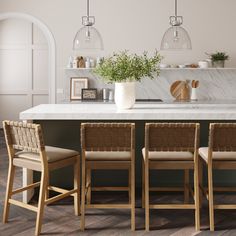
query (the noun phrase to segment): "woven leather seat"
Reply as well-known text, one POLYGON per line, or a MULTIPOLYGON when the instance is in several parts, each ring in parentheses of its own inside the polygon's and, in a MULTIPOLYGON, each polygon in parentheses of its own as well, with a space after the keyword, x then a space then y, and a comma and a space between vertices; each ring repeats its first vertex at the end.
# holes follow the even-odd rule
MULTIPOLYGON (((61 148, 50 146, 45 146, 45 150, 48 163, 49 162, 54 162, 68 158, 79 155, 80 154, 76 151, 68 149, 61 148)), ((39 154, 25 151, 20 151, 15 154, 15 157, 27 159, 35 161, 41 161, 40 158, 39 154)))
MULTIPOLYGON (((164 151, 166 152, 160 151, 150 151, 148 154, 149 160, 154 160, 159 161, 157 160, 164 161, 177 161, 177 160, 181 161, 181 160, 185 161, 187 160, 192 161, 194 157, 193 153, 191 152, 176 152, 174 151, 170 152, 164 151)), ((145 155, 145 148, 143 148, 142 150, 143 158, 145 155)))
POLYGON ((94 151, 96 152, 85 152, 86 161, 87 160, 96 161, 100 160, 101 161, 124 161, 131 160, 131 152, 124 152, 108 151, 109 152, 102 151, 104 152, 100 152, 94 151))
MULTIPOLYGON (((212 158, 213 160, 224 161, 228 161, 232 160, 236 161, 236 152, 219 151, 217 152, 213 152, 212 154, 212 158)), ((199 154, 207 163, 209 158, 208 159, 209 148, 207 147, 203 147, 199 148, 199 154)))

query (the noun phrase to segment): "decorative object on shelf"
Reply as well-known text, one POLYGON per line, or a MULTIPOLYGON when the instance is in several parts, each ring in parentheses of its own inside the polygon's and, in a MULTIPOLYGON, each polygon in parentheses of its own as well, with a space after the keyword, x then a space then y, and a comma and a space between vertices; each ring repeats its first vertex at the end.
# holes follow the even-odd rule
POLYGON ((67 68, 70 68, 68 69, 73 68, 73 58, 74 57, 70 56, 68 61, 67 68))
POLYGON ((192 80, 191 85, 192 89, 191 90, 191 98, 190 99, 195 101, 198 100, 197 94, 197 90, 199 86, 199 81, 197 80, 192 80))
POLYGON ((90 68, 90 58, 86 58, 85 64, 85 68, 90 68))
POLYGON ((73 59, 73 67, 74 69, 78 68, 78 59, 79 58, 75 57, 73 59))
POLYGON ((102 57, 97 57, 96 60, 96 66, 97 66, 101 63, 104 58, 102 57))
POLYGON ((88 78, 82 77, 72 77, 70 80, 70 100, 80 100, 82 96, 82 89, 87 88, 88 88, 88 78))
POLYGON ((103 50, 103 41, 101 36, 99 32, 94 26, 95 22, 95 18, 94 16, 90 16, 90 11, 89 13, 90 8, 90 4, 89 0, 87 0, 87 15, 82 17, 82 23, 83 27, 78 30, 80 31, 77 32, 73 42, 73 48, 74 50, 89 49, 94 49, 103 50))
POLYGON ((198 64, 199 68, 205 69, 209 67, 209 65, 208 61, 204 61, 206 60, 202 61, 199 61, 198 64))
POLYGON ((103 96, 103 100, 108 100, 109 98, 109 89, 108 88, 104 88, 102 91, 103 96))
POLYGON ((113 90, 109 90, 109 101, 114 101, 114 91, 113 90))
POLYGON ((168 64, 160 64, 160 67, 161 69, 170 68, 170 65, 168 64))
POLYGON ((159 65, 162 57, 156 50, 153 57, 148 57, 147 51, 141 55, 133 54, 129 54, 127 50, 119 53, 114 53, 112 57, 106 58, 95 68, 94 73, 104 78, 107 82, 111 83, 115 83, 115 102, 118 109, 128 109, 132 108, 135 102, 135 81, 140 81, 144 77, 154 78, 154 72, 157 77, 160 73, 159 65))
POLYGON ((97 100, 97 89, 82 89, 82 100, 97 100))
POLYGON ((225 63, 226 62, 224 61, 229 59, 229 55, 228 55, 224 52, 218 52, 214 53, 210 53, 212 54, 206 53, 209 57, 210 55, 210 58, 212 62, 212 66, 215 68, 224 68, 225 63))
POLYGON ((191 40, 187 31, 181 26, 183 23, 183 16, 178 16, 177 11, 177 0, 175 0, 175 14, 174 16, 170 16, 170 23, 171 27, 167 29, 162 39, 161 46, 161 50, 179 50, 192 49, 191 40))
POLYGON ((170 90, 172 96, 178 101, 188 101, 190 98, 190 92, 189 83, 190 81, 188 80, 184 81, 178 80, 176 81, 171 85, 170 90))
POLYGON ((90 58, 90 67, 93 68, 94 68, 96 64, 94 59, 92 58, 90 58))
POLYGON ((81 56, 82 57, 78 57, 78 67, 81 68, 85 68, 85 61, 83 57, 81 56))

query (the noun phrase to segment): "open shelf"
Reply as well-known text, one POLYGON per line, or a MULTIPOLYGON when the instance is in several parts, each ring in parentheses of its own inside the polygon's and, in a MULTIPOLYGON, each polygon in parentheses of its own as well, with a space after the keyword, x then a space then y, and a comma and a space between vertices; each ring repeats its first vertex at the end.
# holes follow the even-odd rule
MULTIPOLYGON (((159 70, 164 71, 174 71, 178 70, 180 71, 189 70, 193 71, 195 70, 199 71, 199 70, 203 71, 214 70, 236 70, 236 68, 162 68, 159 70)), ((91 71, 95 69, 93 68, 65 68, 65 70, 72 71, 91 71)))

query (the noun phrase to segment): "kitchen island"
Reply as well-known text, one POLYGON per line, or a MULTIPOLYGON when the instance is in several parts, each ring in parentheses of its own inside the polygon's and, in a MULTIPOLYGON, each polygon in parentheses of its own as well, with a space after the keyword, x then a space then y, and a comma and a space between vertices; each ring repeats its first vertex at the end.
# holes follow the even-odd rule
MULTIPOLYGON (((201 146, 206 146, 208 141, 208 127, 210 122, 236 122, 236 100, 216 100, 212 101, 180 102, 167 101, 159 102, 140 102, 135 104, 132 110, 117 110, 114 103, 104 102, 80 102, 68 104, 43 104, 24 111, 20 113, 20 119, 26 121, 31 121, 42 124, 46 145, 56 146, 73 149, 80 151, 80 123, 85 122, 134 122, 136 125, 136 187, 140 189, 141 183, 141 150, 144 144, 144 128, 145 122, 199 122, 201 125, 201 146)), ((122 173, 114 171, 101 172, 97 171, 93 176, 95 185, 112 184, 117 186, 126 184, 125 180, 126 172, 122 173)), ((160 172, 158 173, 152 173, 151 176, 152 183, 156 185, 178 185, 182 183, 183 173, 179 171, 174 172, 160 172), (167 177, 171 174, 170 178, 167 177)), ((52 173, 51 182, 54 185, 64 187, 70 187, 73 179, 72 173, 70 168, 65 168, 63 176, 55 171, 52 173)), ((231 171, 216 173, 216 183, 222 184, 233 185, 236 175, 231 171)), ((39 177, 36 173, 33 177, 32 171, 23 171, 23 185, 28 184, 39 177)), ((28 201, 32 193, 24 193, 24 201, 28 201)))

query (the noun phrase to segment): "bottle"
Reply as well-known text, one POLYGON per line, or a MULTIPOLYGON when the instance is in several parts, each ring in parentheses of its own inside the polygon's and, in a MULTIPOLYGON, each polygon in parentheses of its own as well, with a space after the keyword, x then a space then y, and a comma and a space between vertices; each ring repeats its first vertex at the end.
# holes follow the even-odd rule
POLYGON ((73 68, 73 58, 74 57, 70 56, 68 61, 67 68, 73 68))
POLYGON ((85 62, 85 68, 90 68, 90 59, 88 57, 85 62))
POLYGON ((74 69, 78 68, 78 61, 77 57, 74 57, 73 60, 73 67, 74 69))
POLYGON ((90 61, 90 67, 93 68, 95 67, 95 60, 91 58, 90 61))

